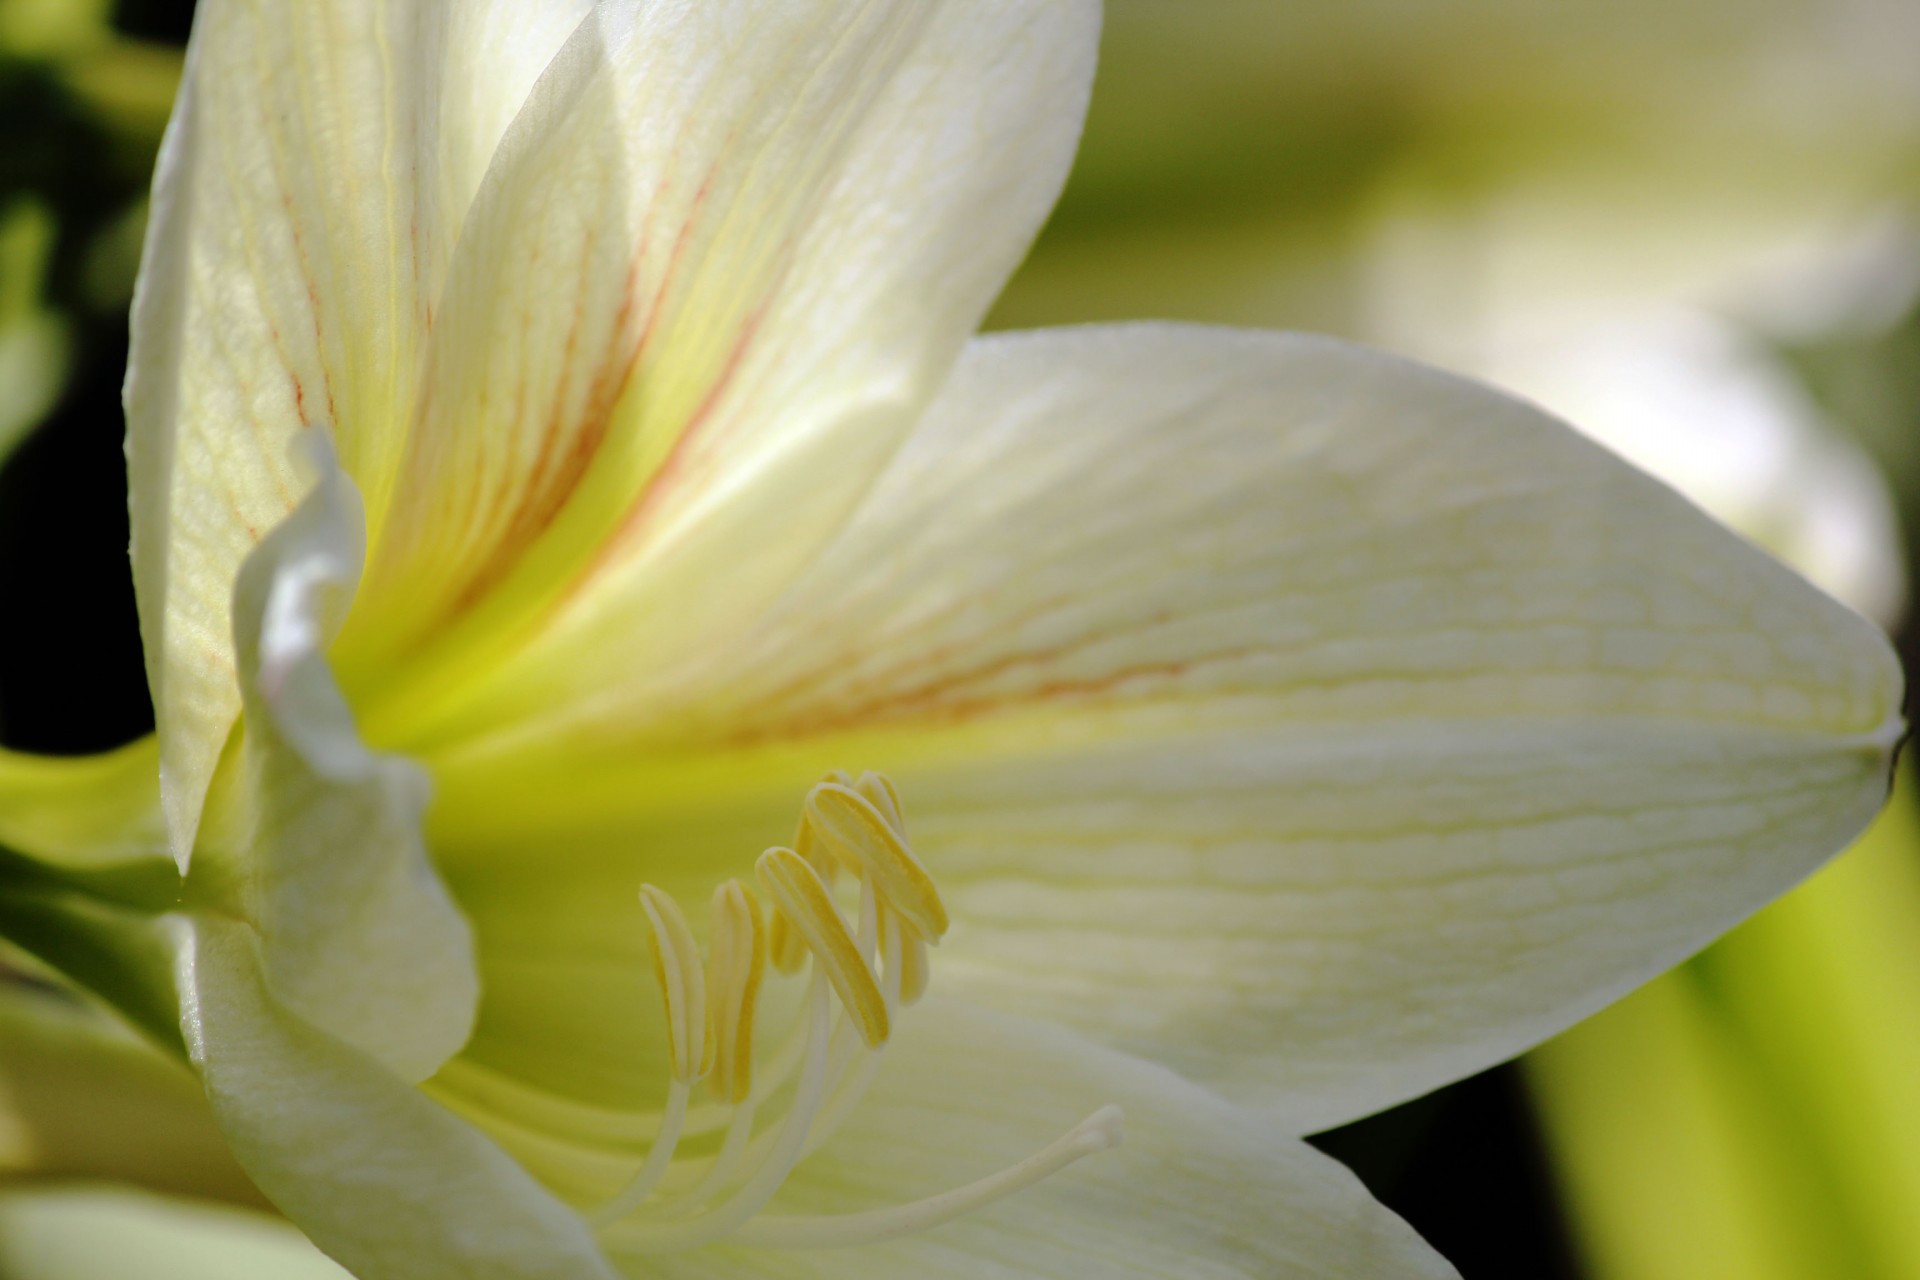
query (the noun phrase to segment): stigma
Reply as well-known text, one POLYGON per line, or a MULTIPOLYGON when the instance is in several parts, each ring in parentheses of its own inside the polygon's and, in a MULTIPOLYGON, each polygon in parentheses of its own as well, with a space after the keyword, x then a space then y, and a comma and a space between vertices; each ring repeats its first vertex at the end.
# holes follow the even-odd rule
POLYGON ((665 1015, 669 1084, 657 1134, 636 1172, 620 1192, 587 1215, 607 1247, 619 1253, 674 1253, 718 1242, 786 1248, 846 1246, 928 1229, 1025 1189, 1124 1137, 1120 1108, 1107 1105, 1024 1160, 983 1179, 921 1200, 837 1215, 787 1216, 762 1212, 794 1170, 847 1120, 867 1092, 898 1022, 929 986, 929 952, 947 931, 949 917, 934 880, 910 847, 900 796, 885 776, 834 771, 808 791, 793 845, 766 849, 754 867, 758 889, 731 879, 714 890, 705 960, 686 916, 673 898, 649 884, 639 890, 665 1015), (804 982, 801 1013, 782 1044, 765 1054, 755 1038, 759 998, 769 980, 804 982), (696 1156, 681 1151, 695 1087, 725 1112, 724 1131, 696 1156))

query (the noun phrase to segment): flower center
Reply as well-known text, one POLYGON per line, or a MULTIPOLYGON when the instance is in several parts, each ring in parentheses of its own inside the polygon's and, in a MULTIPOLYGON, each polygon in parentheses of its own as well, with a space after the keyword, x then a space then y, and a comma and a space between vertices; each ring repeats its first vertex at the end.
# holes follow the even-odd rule
POLYGON ((825 1247, 864 1243, 930 1228, 1032 1185, 1076 1161, 1120 1142, 1123 1128, 1120 1108, 1104 1106, 1046 1148, 988 1178, 912 1203, 838 1215, 790 1217, 760 1213, 793 1171, 843 1124, 869 1087, 900 1012, 924 994, 929 977, 928 950, 947 930, 948 916, 933 880, 911 849, 897 792, 882 775, 833 773, 809 791, 793 848, 771 847, 758 860, 755 874, 768 909, 748 885, 731 879, 714 891, 709 951, 704 966, 689 922, 674 899, 649 884, 639 891, 665 1006, 671 1081, 658 1133, 639 1170, 621 1192, 589 1216, 610 1249, 654 1254, 696 1248, 722 1239, 771 1247, 825 1247), (757 1063, 754 1014, 769 960, 780 975, 806 974, 805 1011, 783 1045, 757 1063), (694 1088, 702 1083, 730 1116, 718 1148, 689 1171, 683 1189, 666 1192, 694 1088), (843 873, 859 885, 858 918, 851 924, 834 894, 843 873))

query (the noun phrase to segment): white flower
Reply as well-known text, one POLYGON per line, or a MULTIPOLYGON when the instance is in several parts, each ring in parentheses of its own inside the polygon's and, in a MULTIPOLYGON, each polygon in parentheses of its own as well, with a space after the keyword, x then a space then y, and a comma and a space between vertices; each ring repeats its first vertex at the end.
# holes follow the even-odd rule
POLYGON ((1 837, 43 860, 0 924, 155 1028, 173 1011, 234 1154, 278 1207, 364 1280, 444 1277, 1446 1275, 1450 1269, 1299 1135, 1388 1105, 1519 1050, 1672 963, 1819 863, 1877 809, 1898 724, 1899 670, 1877 631, 1534 409, 1461 381, 1325 340, 1160 325, 967 338, 1044 215, 1068 165, 1091 73, 1099 13, 1091 3, 278 3, 208 0, 159 172, 128 386, 136 574, 159 735, 87 775, 16 760, 0 771, 1 837), (150 844, 158 802, 181 879, 150 844), (829 890, 842 873, 860 889, 850 921, 829 890))

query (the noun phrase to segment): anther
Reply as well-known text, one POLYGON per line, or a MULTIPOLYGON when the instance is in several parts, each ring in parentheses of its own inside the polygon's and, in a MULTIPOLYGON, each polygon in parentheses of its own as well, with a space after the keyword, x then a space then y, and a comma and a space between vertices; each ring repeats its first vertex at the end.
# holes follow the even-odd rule
MULTIPOLYGON (((777 910, 769 921, 769 943, 770 959, 778 972, 785 975, 796 974, 804 964, 808 953, 805 943, 777 910)), ((791 847, 811 865, 831 891, 836 871, 832 856, 823 849, 803 808, 791 847)), ((822 782, 850 785, 852 780, 845 771, 836 769, 825 775, 822 782)))
POLYGON ((651 949, 667 1015, 671 1072, 675 1080, 688 1084, 701 1080, 711 1068, 714 1048, 706 1002, 706 992, 698 946, 683 912, 673 898, 651 885, 642 885, 639 897, 651 927, 651 949))
POLYGON ((838 857, 863 874, 871 875, 882 896, 927 942, 937 942, 948 928, 948 915, 933 880, 909 848, 903 836, 870 800, 841 783, 817 783, 806 799, 806 813, 821 841, 838 857))
POLYGON ((906 834, 903 805, 896 789, 890 779, 882 774, 869 771, 861 774, 853 789, 875 807, 904 841, 906 834))
POLYGON ((1056 1141, 998 1173, 961 1187, 895 1207, 819 1217, 765 1216, 763 1212, 799 1164, 828 1142, 860 1104, 876 1074, 897 1012, 925 992, 929 947, 947 930, 948 917, 938 891, 908 843, 901 799, 884 775, 832 772, 808 793, 793 848, 768 848, 755 865, 765 904, 739 879, 721 884, 713 894, 710 948, 704 965, 679 905, 657 888, 643 885, 639 899, 651 927, 652 957, 665 1005, 671 1076, 654 1139, 639 1169, 617 1193, 586 1216, 614 1254, 652 1255, 698 1248, 722 1240, 761 1246, 829 1247, 883 1240, 932 1227, 1031 1186, 1122 1139, 1120 1110, 1103 1107, 1056 1141), (783 972, 810 966, 804 1009, 782 1048, 753 1070, 756 1003, 769 959, 783 972), (697 1158, 677 1160, 694 1084, 705 1078, 726 1121, 723 1135, 703 1116, 697 1158), (861 902, 853 923, 835 900, 835 879, 844 868, 858 881, 861 902))
POLYGON ((709 1085, 720 1102, 738 1106, 750 1093, 755 1005, 766 962, 767 947, 758 904, 749 888, 735 878, 717 887, 712 902, 712 934, 710 947, 709 994, 716 1055, 709 1085))
POLYGON ((765 851, 755 866, 759 881, 776 909, 804 941, 820 971, 824 972, 868 1048, 878 1047, 889 1035, 889 1019, 884 997, 822 878, 807 861, 791 849, 774 847, 765 851))
POLYGON ((776 970, 783 975, 794 975, 804 965, 807 953, 804 941, 780 913, 775 913, 769 925, 769 946, 770 958, 776 970))
POLYGON ((909 931, 902 931, 899 948, 889 959, 889 963, 898 965, 900 975, 899 1000, 902 1005, 913 1005, 924 995, 930 980, 930 966, 928 960, 926 940, 909 931))

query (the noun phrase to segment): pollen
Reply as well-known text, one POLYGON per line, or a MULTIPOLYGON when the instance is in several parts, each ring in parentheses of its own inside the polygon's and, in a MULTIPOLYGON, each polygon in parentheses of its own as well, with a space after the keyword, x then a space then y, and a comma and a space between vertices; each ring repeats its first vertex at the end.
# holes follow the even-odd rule
POLYGON ((1016 1193, 1121 1140, 1124 1125, 1118 1107, 1101 1106, 1079 1125, 1024 1160, 979 1181, 918 1201, 835 1215, 792 1217, 762 1213, 793 1172, 855 1112, 877 1072, 902 1010, 924 995, 930 980, 929 949, 948 931, 949 915, 932 876, 910 845, 900 795, 883 774, 833 771, 808 792, 792 845, 768 848, 754 864, 759 893, 736 878, 713 891, 705 964, 689 920, 670 895, 649 884, 639 891, 665 1014, 669 1084, 656 1135, 639 1168, 619 1193, 587 1215, 614 1254, 648 1255, 684 1251, 724 1240, 777 1247, 840 1247, 924 1230, 1016 1193), (803 982, 798 1013, 777 1049, 763 1055, 756 1033, 770 970, 803 982), (688 1135, 690 1102, 696 1085, 710 1096, 688 1135))

